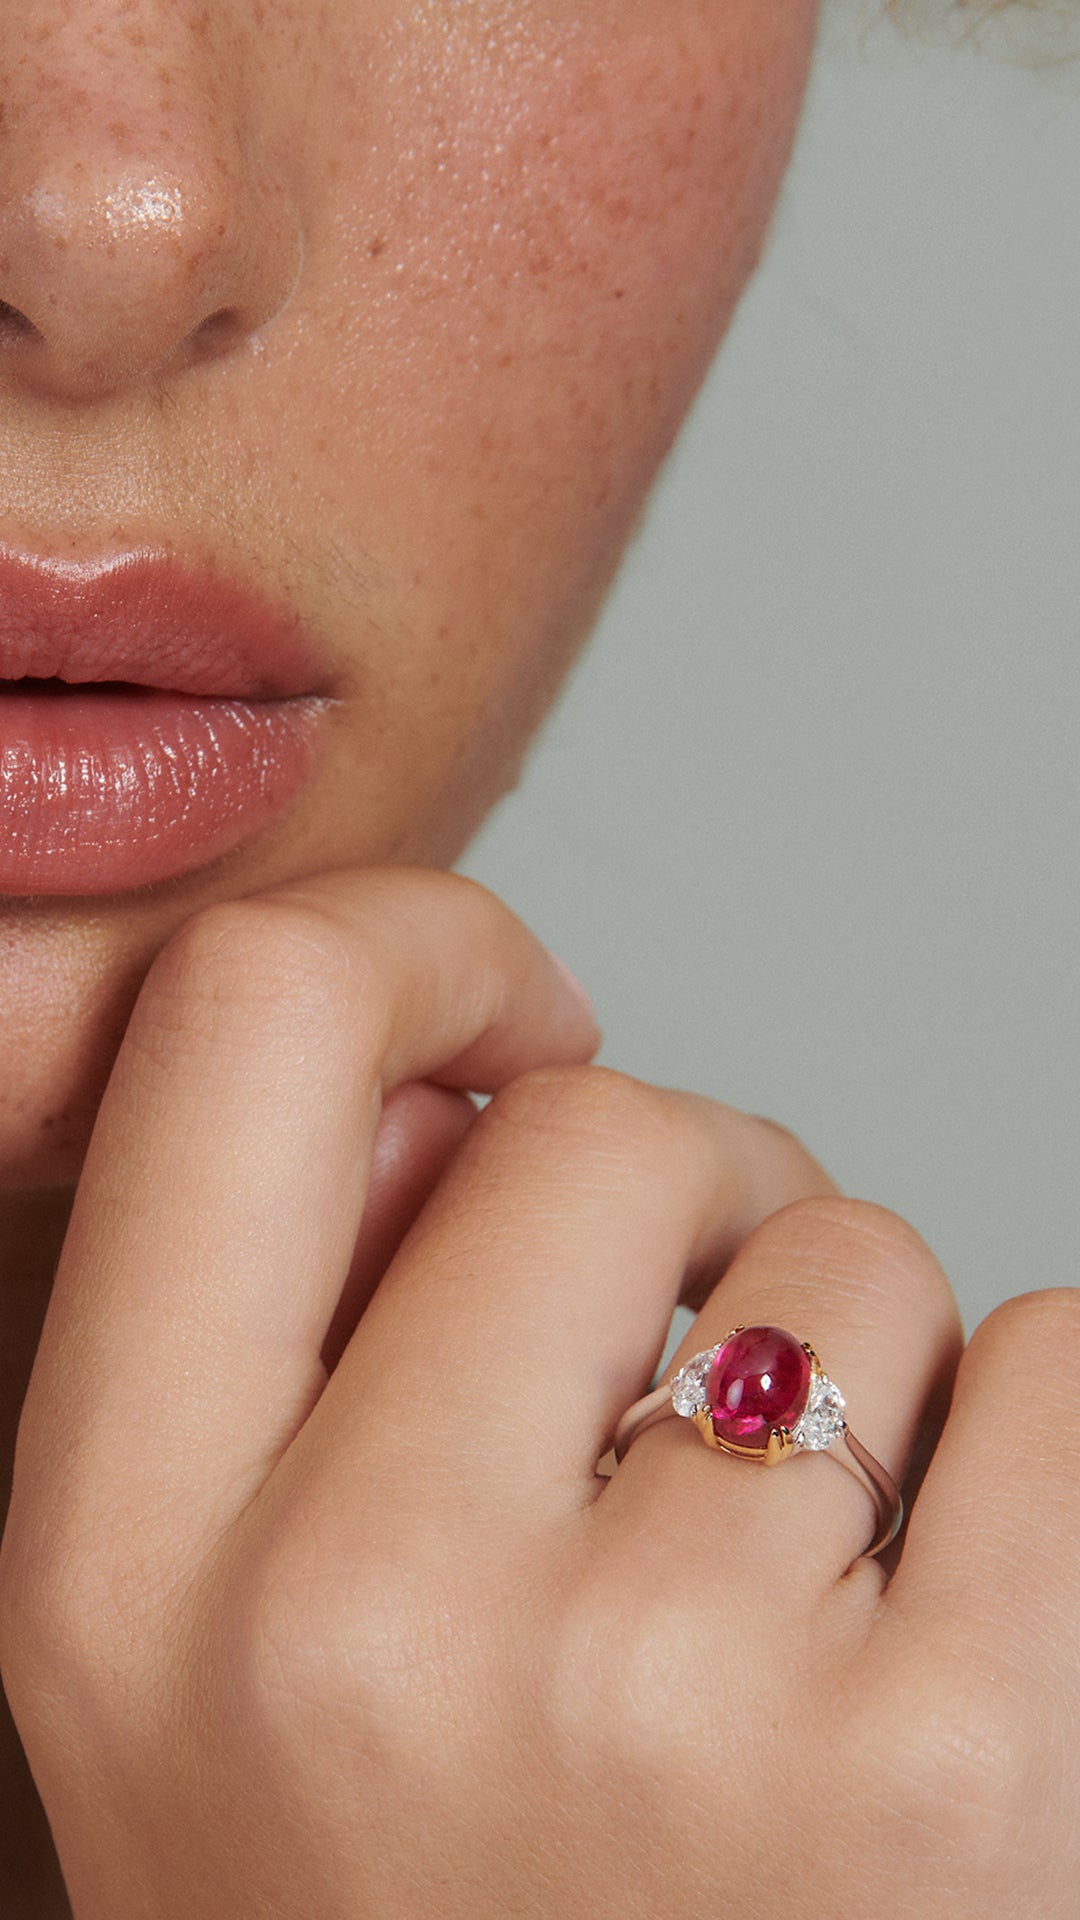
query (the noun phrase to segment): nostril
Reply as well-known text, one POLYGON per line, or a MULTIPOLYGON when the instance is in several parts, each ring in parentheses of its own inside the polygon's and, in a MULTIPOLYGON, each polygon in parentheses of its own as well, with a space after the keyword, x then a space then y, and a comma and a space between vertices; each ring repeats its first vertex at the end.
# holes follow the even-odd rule
POLYGON ((0 345, 5 345, 23 338, 41 340, 42 336, 36 326, 19 309, 0 299, 0 345))
POLYGON ((234 348, 246 330, 245 322, 236 308, 222 308, 207 316, 192 333, 191 342, 197 358, 201 360, 215 358, 227 353, 234 348))

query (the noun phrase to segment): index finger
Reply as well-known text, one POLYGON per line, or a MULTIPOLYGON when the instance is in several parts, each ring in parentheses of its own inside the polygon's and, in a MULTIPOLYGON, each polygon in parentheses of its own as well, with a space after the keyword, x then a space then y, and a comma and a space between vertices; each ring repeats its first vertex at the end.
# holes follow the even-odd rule
POLYGON ((588 1060, 600 1039, 592 1013, 551 955, 512 912, 476 882, 428 870, 386 869, 334 874, 197 914, 158 956, 142 988, 98 1114, 24 1406, 5 1549, 38 1570, 69 1543, 101 1538, 102 1551, 127 1552, 156 1527, 163 1552, 190 1551, 197 1527, 217 1527, 257 1488, 316 1400, 327 1377, 319 1353, 357 1238, 383 1092, 405 1081, 431 1077, 449 1086, 493 1090, 538 1063, 588 1060))

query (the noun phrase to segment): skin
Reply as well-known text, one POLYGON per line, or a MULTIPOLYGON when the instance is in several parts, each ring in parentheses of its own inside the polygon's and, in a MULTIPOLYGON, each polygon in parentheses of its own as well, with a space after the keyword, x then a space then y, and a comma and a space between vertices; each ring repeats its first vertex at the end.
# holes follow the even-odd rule
POLYGON ((159 543, 262 587, 304 617, 335 717, 325 762, 290 814, 229 858, 175 883, 107 901, 10 901, 3 911, 3 1357, 12 1494, 0 1555, 0 1664, 8 1697, 4 1911, 85 1920, 550 1916, 701 1915, 724 1882, 747 1912, 1065 1916, 1078 1878, 1075 1618, 1077 1293, 1031 1293, 990 1315, 966 1347, 948 1281, 917 1233, 886 1210, 845 1198, 803 1145, 771 1122, 589 1066, 599 1038, 591 1011, 524 927, 485 891, 444 872, 502 791, 583 640, 657 468, 758 259, 789 153, 816 27, 812 0, 328 0, 322 5, 28 0, 0 23, 0 295, 11 307, 0 395, 1 539, 70 558, 159 543), (811 1339, 849 1396, 856 1432, 904 1485, 911 1516, 898 1542, 870 1561, 866 1490, 820 1460, 769 1472, 709 1451, 677 1420, 640 1436, 612 1479, 596 1470, 622 1410, 649 1386, 678 1297, 701 1314, 675 1365, 740 1322, 768 1319, 811 1339), (992 1437, 1003 1399, 1026 1407, 1022 1453, 992 1437))
POLYGON ((46 336, 11 341, 0 416, 1 540, 76 556, 162 540, 264 589, 303 616, 315 640, 318 686, 339 701, 324 767, 287 819, 214 869, 125 900, 4 912, 5 1006, 0 1103, 0 1177, 8 1187, 72 1177, 140 977, 164 938, 201 905, 325 867, 392 861, 450 864, 494 800, 516 781, 524 748, 586 634, 644 497, 757 257, 789 148, 811 48, 815 7, 795 0, 762 10, 749 0, 605 0, 468 0, 193 5, 32 2, 2 27, 10 211, 0 225, 4 293, 46 336), (166 232, 109 220, 109 196, 127 206, 147 180, 180 205, 166 232), (232 334, 197 331, 224 308, 238 316, 232 334))

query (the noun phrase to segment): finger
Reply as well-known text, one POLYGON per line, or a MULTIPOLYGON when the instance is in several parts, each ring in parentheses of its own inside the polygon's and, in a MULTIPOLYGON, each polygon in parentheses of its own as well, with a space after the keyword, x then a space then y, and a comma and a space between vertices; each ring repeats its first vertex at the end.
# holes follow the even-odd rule
POLYGON ((626 1403, 641 1392, 659 1361, 674 1306, 717 1276, 740 1243, 766 1215, 798 1195, 836 1191, 831 1178, 795 1138, 781 1128, 703 1098, 655 1089, 605 1068, 542 1069, 501 1090, 479 1116, 440 1184, 403 1243, 328 1387, 292 1470, 305 1477, 319 1470, 341 1486, 378 1452, 380 1474, 422 1488, 436 1475, 448 1480, 444 1510, 451 1522, 457 1496, 498 1506, 579 1505, 597 1492, 596 1464, 626 1403))
MULTIPOLYGON (((341 1513, 343 1488, 370 1475, 394 1489, 394 1509, 449 1533, 511 1513, 524 1525, 588 1505, 600 1490, 594 1470, 620 1415, 649 1385, 679 1292, 692 1298, 720 1279, 682 1349, 680 1362, 739 1323, 778 1323, 811 1342, 851 1403, 853 1428, 870 1449, 902 1473, 924 1404, 954 1365, 962 1338, 956 1305, 941 1269, 915 1233, 887 1211, 837 1197, 833 1181, 792 1136, 716 1103, 648 1088, 600 1069, 535 1074, 498 1095, 476 1124, 401 1248, 288 1463, 320 1508, 341 1513)), ((762 1542, 774 1559, 800 1556, 816 1588, 833 1583, 870 1540, 874 1513, 865 1487, 836 1462, 796 1455, 775 1473, 706 1448, 690 1423, 673 1418, 638 1438, 599 1500, 605 1524, 682 1552, 701 1528, 735 1542, 748 1570, 762 1542)))
MULTIPOLYGON (((770 1325, 812 1345, 827 1375, 842 1392, 849 1429, 902 1488, 926 1427, 940 1420, 963 1345, 962 1321, 953 1291, 933 1254, 914 1229, 890 1210, 856 1199, 832 1197, 795 1204, 772 1215, 747 1239, 664 1372, 669 1381, 694 1354, 711 1349, 737 1326, 770 1325)), ((661 1554, 685 1552, 687 1540, 701 1539, 707 1566, 769 1626, 801 1595, 821 1594, 846 1577, 875 1604, 889 1568, 880 1558, 861 1558, 876 1528, 875 1501, 858 1474, 827 1452, 798 1450, 773 1469, 705 1446, 692 1421, 675 1416, 639 1433, 624 1456, 604 1500, 609 1528, 627 1522, 661 1554)))
POLYGON ((975 1329, 959 1364, 947 1421, 909 1517, 903 1556, 883 1599, 885 1631, 898 1619, 936 1672, 951 1671, 959 1688, 968 1677, 985 1700, 1005 1696, 1019 1716, 1019 1702, 1055 1697, 1074 1717, 1080 1697, 1080 1458, 1080 1289, 1059 1287, 1016 1296, 994 1309, 975 1329))
POLYGON ((322 1345, 321 1357, 328 1371, 332 1371, 401 1240, 433 1190, 476 1115, 477 1108, 468 1095, 415 1080, 392 1091, 384 1101, 373 1145, 364 1211, 349 1270, 322 1345))
POLYGON ((586 1058, 598 1042, 594 1019, 543 946, 495 897, 473 882, 436 872, 375 870, 335 875, 212 909, 194 918, 159 955, 142 989, 99 1111, 24 1406, 12 1507, 15 1525, 22 1509, 40 1555, 98 1531, 103 1503, 118 1552, 157 1530, 163 1555, 192 1544, 198 1522, 216 1528, 249 1497, 318 1397, 326 1376, 319 1354, 357 1242, 382 1091, 418 1077, 488 1090, 543 1060, 586 1058))

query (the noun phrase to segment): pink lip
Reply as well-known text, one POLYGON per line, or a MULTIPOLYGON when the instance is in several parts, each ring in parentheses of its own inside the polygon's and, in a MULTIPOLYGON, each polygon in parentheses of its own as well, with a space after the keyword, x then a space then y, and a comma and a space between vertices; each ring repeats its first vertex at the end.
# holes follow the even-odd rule
POLYGON ((246 841, 290 804, 312 772, 332 702, 321 693, 300 623, 249 591, 143 550, 93 565, 28 559, 0 548, 0 892, 14 895, 109 893, 176 877, 246 841))

